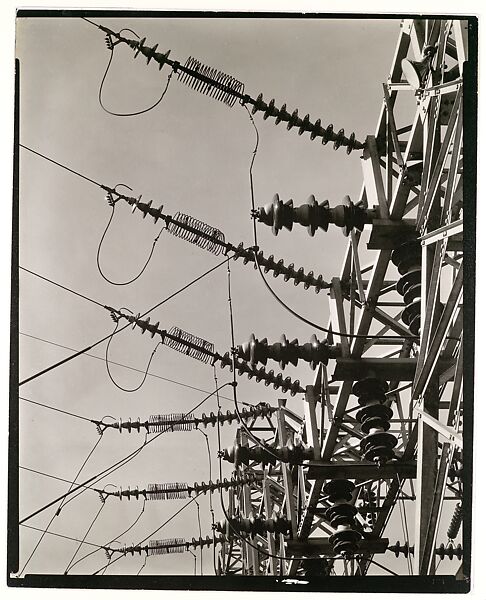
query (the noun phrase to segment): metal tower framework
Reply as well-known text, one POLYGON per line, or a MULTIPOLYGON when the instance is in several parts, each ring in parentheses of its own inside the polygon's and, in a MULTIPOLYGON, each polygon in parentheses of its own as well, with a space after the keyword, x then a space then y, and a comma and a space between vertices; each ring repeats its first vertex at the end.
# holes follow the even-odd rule
MULTIPOLYGON (((256 533, 247 538, 228 527, 225 533, 234 539, 230 551, 224 543, 219 556, 223 574, 230 572, 239 557, 238 573, 295 576, 305 574, 365 575, 374 559, 389 550, 413 557, 413 566, 397 574, 435 575, 439 557, 462 558, 462 546, 456 545, 462 509, 462 413, 463 337, 462 333, 463 243, 463 65, 468 59, 467 20, 404 20, 402 24, 388 80, 383 85, 383 102, 375 134, 367 137, 362 157, 363 183, 359 204, 374 209, 375 219, 362 231, 351 231, 340 275, 332 280, 329 295, 330 314, 329 327, 328 344, 340 344, 341 357, 318 367, 314 384, 307 386, 303 401, 303 420, 286 410, 284 400, 279 400, 278 425, 271 447, 274 452, 299 438, 310 453, 299 461, 283 460, 272 465, 262 463, 262 450, 240 429, 234 444, 255 447, 255 460, 237 468, 257 471, 265 477, 242 490, 239 496, 230 491, 230 517, 278 514, 288 520, 288 533, 256 533), (389 433, 397 439, 393 460, 379 462, 363 459, 359 443, 366 436, 357 417, 353 382, 372 379, 388 382, 385 405, 392 410, 389 433), (331 539, 339 528, 331 526, 326 482, 345 479, 355 484, 350 503, 357 508, 353 527, 361 534, 352 554, 337 553, 331 539), (392 547, 387 535, 390 516, 405 503, 414 507, 409 542, 392 547), (402 95, 415 96, 417 109, 410 123, 397 129, 395 109, 402 95), (415 299, 406 296, 400 280, 410 272, 410 253, 400 254, 407 244, 415 247, 415 299), (405 311, 415 301, 418 327, 409 329, 405 311), (365 246, 376 254, 372 264, 363 265, 359 253, 365 246), (435 48, 432 60, 426 56, 429 47, 435 48), (396 335, 396 339, 366 337, 396 335)), ((463 577, 457 560, 449 563, 449 573, 463 577)))

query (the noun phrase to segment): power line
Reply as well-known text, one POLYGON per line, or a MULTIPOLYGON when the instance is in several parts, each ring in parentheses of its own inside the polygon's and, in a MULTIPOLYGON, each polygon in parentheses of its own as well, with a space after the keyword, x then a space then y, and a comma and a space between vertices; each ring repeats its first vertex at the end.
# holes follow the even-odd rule
POLYGON ((19 142, 19 146, 27 150, 32 153, 37 155, 46 160, 74 174, 81 178, 86 180, 90 182, 99 187, 104 189, 104 186, 98 182, 75 170, 70 168, 39 152, 34 150, 31 148, 20 143, 19 142))
MULTIPOLYGON (((82 542, 79 539, 69 536, 49 531, 46 531, 47 534, 77 542, 82 542)), ((90 542, 84 541, 84 545, 85 544, 95 547, 99 549, 103 549, 106 547, 101 545, 90 542)), ((45 531, 41 529, 36 527, 27 525, 23 523, 19 524, 29 529, 35 530, 36 531, 43 532, 45 531)))
POLYGON ((58 283, 50 279, 35 272, 24 267, 19 265, 19 268, 33 275, 67 291, 84 299, 99 306, 108 310, 111 308, 87 296, 68 287, 58 283))
MULTIPOLYGON (((23 567, 20 572, 20 576, 21 576, 30 562, 39 547, 50 527, 55 518, 59 515, 65 503, 67 495, 66 493, 62 499, 56 511, 51 518, 47 525, 44 529, 41 536, 34 547, 23 567)), ((101 441, 102 437, 100 436, 78 470, 73 481, 70 485, 68 492, 72 489, 75 484, 76 479, 77 479, 101 441)))
MULTIPOLYGON (((148 376, 163 380, 171 383, 197 391, 207 394, 209 393, 209 391, 178 381, 167 378, 154 373, 148 372, 148 376)), ((19 334, 51 345, 75 352, 77 351, 71 347, 56 343, 46 339, 23 332, 19 332, 19 334)), ((144 373, 144 371, 128 365, 110 360, 109 364, 115 365, 121 367, 140 373, 144 373)), ((105 358, 88 353, 85 353, 86 356, 105 362, 105 358)), ((220 397, 232 402, 231 398, 220 395, 220 397)))
MULTIPOLYGON (((82 350, 35 374, 19 383, 19 386, 24 384, 48 372, 86 352, 129 327, 130 323, 128 323, 114 333, 111 333, 89 346, 82 350)), ((225 259, 199 276, 143 313, 138 318, 142 318, 151 312, 155 310, 185 290, 228 262, 231 258, 225 258, 225 259)), ((50 280, 46 278, 42 277, 43 279, 74 293, 84 298, 83 294, 79 294, 70 289, 50 280)), ((100 304, 93 300, 87 297, 85 298, 98 304, 108 310, 112 310, 111 307, 100 304)))
MULTIPOLYGON (((168 431, 172 431, 169 425, 168 427, 156 435, 134 451, 97 474, 91 477, 68 492, 55 499, 21 520, 18 524, 22 524, 28 520, 39 514, 51 506, 75 492, 81 488, 86 488, 88 484, 95 480, 99 481, 119 467, 124 465, 135 457, 142 449, 168 431)), ((184 418, 196 410, 205 402, 218 391, 228 385, 233 385, 233 382, 227 382, 205 397, 205 398, 186 413, 183 418, 184 418)))
POLYGON ((38 405, 45 408, 58 412, 63 413, 70 416, 84 420, 92 423, 93 421, 90 419, 86 417, 67 411, 51 406, 19 396, 19 399, 23 401, 38 405))
MULTIPOLYGON (((63 482, 72 484, 75 482, 56 476, 37 470, 20 465, 19 464, 19 469, 25 470, 45 477, 63 482)), ((90 489, 96 492, 98 491, 88 486, 85 487, 88 489, 90 489)))
MULTIPOLYGON (((142 544, 150 538, 157 533, 166 525, 182 512, 186 508, 200 496, 204 492, 200 492, 192 498, 179 509, 168 519, 161 525, 140 541, 138 545, 142 544)), ((125 556, 126 555, 122 554, 109 564, 113 564, 125 556)), ((93 573, 95 576, 101 569, 93 573)))
MULTIPOLYGON (((81 355, 97 346, 114 335, 110 333, 99 340, 83 349, 48 367, 26 379, 19 383, 19 387, 58 367, 81 355)), ((128 327, 128 324, 121 329, 116 333, 121 332, 124 328, 128 327)))

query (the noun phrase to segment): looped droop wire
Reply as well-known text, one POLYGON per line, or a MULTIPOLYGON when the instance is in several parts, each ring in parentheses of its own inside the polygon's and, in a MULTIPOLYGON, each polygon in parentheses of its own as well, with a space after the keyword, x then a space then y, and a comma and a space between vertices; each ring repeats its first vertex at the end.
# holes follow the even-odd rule
MULTIPOLYGON (((117 40, 113 41, 111 36, 107 35, 105 39, 108 50, 110 50, 110 57, 101 82, 98 95, 99 104, 104 111, 112 116, 127 117, 140 115, 150 111, 159 105, 163 99, 168 89, 173 74, 173 70, 169 73, 165 87, 157 101, 149 107, 136 112, 122 113, 111 111, 104 104, 102 98, 102 94, 106 78, 112 62, 114 54, 114 47, 120 42, 117 40)), ((120 34, 124 31, 129 31, 139 39, 141 38, 131 29, 124 28, 117 33, 120 34)))
MULTIPOLYGON (((105 356, 105 364, 108 375, 110 379, 115 386, 122 391, 127 392, 135 392, 139 390, 143 385, 147 377, 150 366, 154 356, 159 346, 162 345, 162 342, 158 342, 154 348, 150 357, 147 364, 143 378, 139 385, 132 389, 123 387, 116 382, 111 373, 109 366, 109 362, 110 362, 108 358, 109 348, 114 335, 116 334, 119 326, 119 318, 114 311, 111 314, 112 319, 115 321, 115 327, 109 339, 106 347, 105 356)), ((123 306, 120 310, 127 310, 133 314, 131 310, 123 306)))
MULTIPOLYGON (((108 278, 103 272, 100 262, 100 256, 102 244, 114 217, 116 204, 120 198, 115 198, 110 190, 108 191, 106 197, 107 202, 112 209, 112 211, 105 229, 103 233, 98 246, 96 259, 97 261, 97 267, 100 274, 104 280, 113 285, 120 286, 128 285, 136 281, 143 274, 149 263, 153 255, 157 243, 165 227, 162 228, 154 240, 148 257, 140 272, 133 278, 125 282, 116 282, 108 278)), ((133 189, 127 185, 119 183, 113 188, 116 193, 116 188, 120 186, 124 187, 131 191, 133 189)))
MULTIPOLYGON (((328 334, 332 333, 335 335, 346 335, 346 337, 354 339, 411 339, 418 342, 417 336, 395 335, 382 336, 376 335, 369 335, 334 332, 302 316, 284 302, 269 284, 264 274, 257 254, 259 248, 256 224, 256 220, 253 218, 253 229, 254 247, 253 251, 255 264, 262 279, 267 289, 274 298, 284 309, 295 317, 313 328, 328 334)), ((241 106, 245 109, 248 115, 255 132, 255 145, 253 150, 249 169, 250 191, 250 197, 252 212, 255 212, 255 198, 253 178, 253 168, 259 145, 259 132, 252 115, 245 103, 240 102, 241 106)))

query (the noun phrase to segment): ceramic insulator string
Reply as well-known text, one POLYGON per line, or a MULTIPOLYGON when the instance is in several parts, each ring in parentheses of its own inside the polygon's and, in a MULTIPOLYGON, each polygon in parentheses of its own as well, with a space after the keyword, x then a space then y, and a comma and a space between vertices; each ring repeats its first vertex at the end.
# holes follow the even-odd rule
POLYGON ((318 204, 314 195, 309 196, 306 203, 295 208, 291 199, 284 203, 276 193, 272 202, 262 207, 252 209, 251 216, 260 222, 271 227, 274 235, 277 235, 282 228, 292 231, 294 223, 305 226, 310 236, 314 236, 315 232, 319 229, 326 231, 331 223, 341 228, 344 235, 348 236, 353 229, 363 231, 364 225, 371 222, 376 213, 373 209, 366 209, 362 203, 354 204, 348 195, 344 197, 343 204, 331 208, 327 199, 318 204))
MULTIPOLYGON (((118 311, 112 310, 112 317, 119 319, 123 318, 132 323, 133 328, 138 326, 143 333, 148 330, 153 338, 156 333, 160 335, 163 343, 180 352, 206 363, 210 362, 213 366, 218 360, 223 368, 227 366, 233 368, 233 361, 228 351, 223 356, 215 352, 213 344, 175 327, 169 332, 159 329, 159 321, 155 325, 150 324, 150 317, 141 320, 138 316, 128 315, 118 311)), ((292 381, 290 377, 284 378, 281 373, 275 374, 272 369, 267 373, 263 367, 259 369, 236 358, 235 363, 238 375, 247 374, 249 379, 255 378, 257 382, 263 381, 266 386, 272 384, 275 389, 280 389, 284 392, 289 392, 293 396, 304 391, 298 380, 292 381)))
POLYGON ((212 493, 218 490, 228 490, 232 488, 236 488, 255 483, 264 479, 262 474, 249 472, 243 475, 227 479, 204 482, 196 482, 191 485, 184 482, 177 482, 148 484, 146 489, 139 490, 138 487, 132 489, 129 487, 111 492, 104 491, 100 492, 103 503, 106 496, 113 496, 121 500, 125 499, 129 500, 133 497, 136 501, 140 498, 152 501, 158 501, 180 499, 186 499, 193 495, 212 493))
POLYGON ((248 344, 239 345, 236 350, 238 356, 254 365, 260 362, 266 366, 268 358, 278 362, 281 368, 284 370, 289 363, 296 366, 299 360, 309 361, 311 369, 316 369, 320 363, 326 364, 330 358, 336 358, 341 356, 341 350, 339 346, 332 346, 325 340, 320 342, 314 334, 309 343, 300 345, 297 339, 291 341, 287 340, 286 336, 282 335, 279 342, 270 345, 265 337, 260 342, 252 333, 248 344))
MULTIPOLYGON (((225 236, 220 230, 189 215, 179 212, 173 217, 163 213, 163 205, 156 209, 151 207, 152 201, 145 203, 141 202, 141 195, 138 199, 120 193, 113 189, 102 186, 108 190, 107 196, 113 204, 122 199, 132 206, 132 212, 138 208, 143 214, 144 219, 149 213, 153 218, 155 223, 160 219, 165 220, 167 232, 216 255, 223 253, 234 252, 233 260, 243 259, 243 264, 253 263, 255 270, 257 267, 254 248, 245 248, 243 242, 237 246, 225 241, 225 236)), ((265 257, 262 251, 258 251, 256 258, 265 273, 272 272, 274 277, 283 276, 284 281, 293 280, 295 287, 301 283, 306 290, 313 286, 316 293, 329 288, 330 284, 324 280, 322 275, 315 276, 313 271, 305 272, 304 268, 295 269, 294 264, 285 265, 283 259, 276 261, 273 255, 265 257)))
POLYGON ((303 118, 299 117, 297 109, 292 112, 288 112, 284 103, 280 109, 276 107, 274 98, 267 104, 263 98, 263 94, 259 94, 256 99, 245 93, 244 84, 234 77, 214 68, 204 64, 194 57, 189 57, 183 65, 177 61, 169 58, 170 50, 163 53, 157 52, 158 44, 151 47, 145 45, 146 38, 139 40, 128 39, 104 26, 96 25, 109 37, 108 47, 111 51, 114 44, 122 42, 131 47, 135 53, 134 57, 141 55, 147 57, 147 65, 152 60, 158 63, 160 71, 166 63, 178 76, 178 80, 196 91, 209 96, 232 108, 238 99, 242 105, 251 105, 253 114, 257 112, 263 112, 263 118, 274 117, 276 125, 282 122, 287 123, 287 131, 297 126, 299 135, 308 132, 312 141, 318 136, 324 146, 331 141, 335 150, 345 146, 348 154, 354 150, 364 148, 364 144, 357 140, 354 132, 347 137, 343 128, 336 133, 332 124, 324 128, 321 124, 321 118, 313 121, 307 113, 303 118))
POLYGON ((283 259, 275 261, 273 254, 266 258, 261 250, 258 252, 255 261, 255 254, 253 248, 245 248, 242 242, 237 247, 233 247, 234 254, 233 259, 237 260, 242 257, 244 265, 250 262, 254 263, 254 268, 257 269, 256 261, 257 260, 264 273, 272 272, 274 277, 283 276, 284 281, 293 280, 295 286, 303 283, 306 290, 313 286, 315 293, 319 293, 322 289, 328 289, 331 285, 324 280, 322 275, 314 276, 313 270, 306 273, 303 267, 295 269, 294 264, 285 265, 283 259))
POLYGON ((325 512, 325 517, 336 531, 329 539, 335 553, 340 554, 346 558, 353 556, 356 553, 358 541, 362 538, 361 534, 357 529, 357 524, 355 518, 358 509, 352 504, 352 493, 355 488, 354 483, 349 480, 343 479, 335 479, 329 481, 324 487, 324 493, 326 494, 331 505, 325 512))
POLYGON ((154 415, 150 416, 148 421, 141 422, 140 417, 134 421, 130 418, 125 421, 121 419, 107 424, 103 421, 91 420, 102 433, 103 428, 112 428, 116 429, 121 433, 124 429, 130 433, 133 430, 139 432, 144 429, 147 433, 155 433, 163 431, 189 431, 203 425, 205 428, 210 425, 214 427, 216 423, 223 425, 226 423, 230 424, 234 421, 239 421, 240 418, 245 421, 258 418, 270 418, 273 413, 279 409, 277 407, 273 407, 266 403, 260 403, 257 405, 248 407, 240 410, 239 416, 236 411, 227 411, 223 413, 216 414, 212 412, 207 416, 204 412, 200 417, 196 417, 191 413, 186 414, 180 413, 172 413, 161 415, 154 415))
POLYGON ((462 504, 458 503, 455 507, 447 532, 448 539, 453 540, 457 537, 462 523, 463 515, 463 511, 462 504))
MULTIPOLYGON (((463 550, 461 544, 456 545, 455 547, 451 546, 445 546, 444 544, 440 544, 440 546, 434 549, 434 554, 443 560, 446 556, 451 560, 455 557, 461 560, 463 555, 463 550)), ((407 541, 402 545, 398 540, 395 545, 388 547, 388 550, 392 551, 397 558, 402 554, 406 557, 414 554, 414 546, 410 546, 407 541)))
POLYGON ((107 547, 104 549, 109 559, 113 553, 117 553, 125 555, 129 554, 133 556, 136 554, 150 556, 178 553, 182 553, 192 548, 199 548, 208 547, 215 543, 222 543, 226 541, 226 536, 220 535, 213 538, 208 536, 204 537, 193 537, 189 542, 184 538, 171 538, 160 540, 151 540, 145 545, 126 545, 120 548, 113 548, 107 547))

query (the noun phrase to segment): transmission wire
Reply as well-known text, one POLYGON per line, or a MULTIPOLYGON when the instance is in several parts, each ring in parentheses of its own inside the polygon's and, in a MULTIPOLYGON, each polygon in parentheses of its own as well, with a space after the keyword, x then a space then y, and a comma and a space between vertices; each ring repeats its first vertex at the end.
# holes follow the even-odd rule
MULTIPOLYGON (((20 521, 19 524, 21 524, 35 516, 74 492, 90 483, 96 479, 100 480, 106 476, 108 476, 103 474, 111 474, 111 470, 116 468, 117 469, 131 459, 135 456, 146 446, 171 429, 170 426, 157 434, 146 442, 136 450, 131 452, 126 456, 87 480, 74 489, 45 505, 40 509, 31 514, 20 521)), ((216 393, 213 391, 194 407, 183 416, 186 417, 198 408, 212 396, 216 393)), ((222 384, 219 389, 221 389, 232 384, 228 383, 222 384)))
MULTIPOLYGON (((59 515, 64 505, 64 500, 67 495, 65 494, 61 499, 61 503, 47 525, 42 534, 28 558, 26 562, 20 572, 19 577, 21 576, 34 555, 47 532, 54 519, 59 515)), ((96 449, 99 443, 101 442, 102 436, 100 436, 92 449, 89 453, 86 458, 82 464, 69 488, 68 493, 72 488, 81 472, 91 456, 96 449)), ((18 523, 22 525, 22 522, 18 523)))

